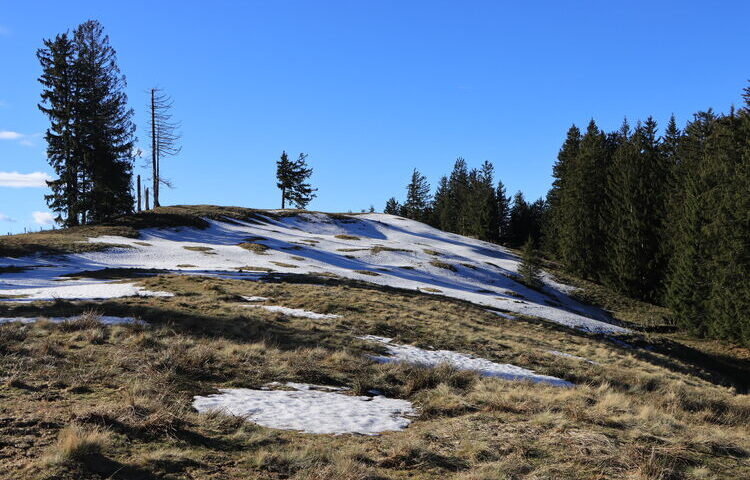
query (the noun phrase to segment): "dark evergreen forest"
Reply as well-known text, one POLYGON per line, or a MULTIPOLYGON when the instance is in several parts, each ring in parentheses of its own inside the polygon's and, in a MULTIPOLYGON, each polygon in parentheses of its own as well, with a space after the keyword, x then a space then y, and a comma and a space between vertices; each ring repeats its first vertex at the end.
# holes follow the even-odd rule
POLYGON ((608 286, 627 296, 670 307, 674 324, 696 335, 733 340, 750 346, 750 88, 744 90, 745 106, 720 115, 712 110, 698 112, 681 130, 673 116, 661 131, 653 117, 632 125, 625 121, 617 131, 603 132, 592 119, 583 132, 574 125, 569 129, 553 167, 554 182, 546 198, 528 202, 520 191, 510 199, 489 161, 471 170, 464 159, 458 158, 450 175, 441 178, 433 195, 425 177, 414 170, 402 205, 393 197, 386 204, 385 212, 424 221, 440 229, 520 249, 527 241, 571 273, 608 286))

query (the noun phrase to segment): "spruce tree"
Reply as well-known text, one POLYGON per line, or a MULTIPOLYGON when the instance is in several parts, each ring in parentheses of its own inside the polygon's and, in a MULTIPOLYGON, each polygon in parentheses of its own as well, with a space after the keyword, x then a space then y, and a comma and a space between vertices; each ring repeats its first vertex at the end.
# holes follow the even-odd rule
POLYGON ((471 234, 477 238, 486 241, 497 241, 498 237, 499 221, 499 215, 495 188, 494 187, 494 167, 489 161, 485 161, 480 169, 474 173, 473 178, 470 182, 470 200, 469 223, 471 225, 471 234))
POLYGON ((518 267, 518 274, 522 283, 531 288, 540 289, 543 284, 540 277, 541 273, 541 263, 537 249, 535 247, 535 242, 530 236, 523 245, 521 261, 518 267))
POLYGON ((448 231, 449 220, 447 217, 448 213, 449 189, 447 176, 442 176, 439 181, 433 198, 433 206, 430 224, 435 227, 445 231, 448 231))
POLYGON ((507 196, 505 187, 502 181, 498 180, 495 196, 497 204, 497 219, 498 217, 497 239, 501 244, 506 244, 510 241, 509 221, 510 223, 511 198, 507 196))
POLYGON ((508 243, 510 247, 518 248, 522 246, 526 240, 530 238, 531 214, 531 209, 522 192, 518 191, 514 196, 512 206, 510 210, 508 233, 508 243))
POLYGON ((410 181, 406 188, 407 192, 406 199, 402 207, 403 213, 405 217, 419 221, 427 221, 430 215, 431 202, 430 191, 430 187, 425 177, 415 168, 413 171, 410 181))
POLYGON ((529 205, 529 210, 528 229, 529 235, 532 239, 536 248, 540 245, 543 232, 543 226, 549 215, 549 209, 548 204, 544 198, 539 198, 529 205))
POLYGON ((466 233, 467 229, 467 199, 469 188, 469 172, 466 162, 463 158, 459 157, 456 161, 448 180, 447 201, 447 206, 445 214, 447 231, 462 234, 466 233))
POLYGON ((41 95, 42 101, 37 107, 49 118, 51 124, 45 135, 47 145, 47 158, 58 178, 47 183, 52 193, 44 197, 51 210, 57 213, 56 221, 66 226, 79 225, 78 173, 80 166, 77 162, 81 159, 76 155, 74 126, 76 107, 73 64, 75 55, 75 45, 66 33, 55 36, 55 40, 44 40, 44 48, 38 50, 37 54, 43 73, 38 80, 45 87, 41 95))
POLYGON ((612 142, 596 125, 593 120, 589 123, 586 133, 581 139, 574 161, 566 165, 564 174, 567 178, 563 185, 559 201, 563 214, 562 221, 559 226, 559 250, 562 261, 570 271, 583 277, 597 279, 604 270, 605 260, 604 246, 605 242, 603 208, 605 193, 606 174, 612 150, 612 142))
POLYGON ((398 201, 393 197, 392 197, 387 200, 384 210, 384 214, 400 215, 401 207, 398 201))
POLYGON ((711 110, 696 114, 694 120, 687 125, 680 146, 680 159, 677 172, 679 188, 679 210, 673 212, 671 231, 674 236, 673 242, 674 248, 670 260, 666 294, 667 305, 672 309, 676 323, 680 326, 696 334, 706 334, 708 329, 706 321, 707 307, 705 298, 710 289, 710 273, 707 268, 707 259, 711 247, 708 243, 705 233, 711 214, 707 207, 705 193, 708 189, 710 181, 706 174, 705 152, 707 142, 715 126, 716 117, 711 110))
POLYGON ((550 209, 549 220, 545 226, 545 248, 556 256, 562 256, 561 244, 570 245, 563 241, 563 236, 570 234, 570 229, 573 222, 573 215, 576 205, 566 197, 572 195, 570 184, 572 180, 572 169, 575 164, 579 152, 581 140, 581 131, 573 124, 568 130, 566 139, 558 153, 557 160, 553 167, 553 179, 552 188, 548 191, 547 199, 550 209))
POLYGON ((132 189, 133 148, 135 142, 132 110, 127 107, 127 97, 124 92, 126 82, 117 65, 116 54, 99 23, 91 20, 77 26, 71 41, 60 36, 52 43, 47 42, 38 54, 43 70, 40 80, 46 88, 42 94, 42 108, 51 120, 52 127, 48 137, 49 161, 60 177, 52 183, 52 194, 47 197, 48 205, 60 214, 65 209, 67 224, 98 222, 133 211, 134 200, 132 189))
POLYGON ((619 145, 613 156, 612 164, 608 172, 607 197, 608 236, 607 241, 607 260, 609 265, 606 277, 609 284, 619 291, 633 297, 644 299, 651 297, 658 287, 657 281, 656 262, 659 251, 659 228, 662 214, 658 199, 662 194, 659 184, 655 184, 656 174, 659 164, 654 121, 650 120, 644 125, 639 124, 631 136, 628 124, 624 122, 619 134, 619 145))
POLYGON ((286 208, 287 201, 296 208, 303 209, 316 197, 315 190, 306 180, 312 175, 312 168, 308 167, 306 163, 307 154, 301 153, 296 161, 291 161, 284 150, 281 156, 277 163, 277 186, 281 191, 281 209, 286 208))
POLYGON ((710 248, 704 261, 710 274, 710 289, 706 299, 706 309, 710 323, 707 327, 708 334, 713 337, 730 339, 748 343, 748 313, 750 309, 750 299, 748 287, 750 280, 750 204, 748 200, 748 147, 750 143, 748 113, 745 109, 738 112, 732 111, 717 121, 706 143, 704 177, 709 187, 704 193, 706 206, 711 213, 703 233, 710 248))
POLYGON ((120 215, 132 212, 134 201, 132 190, 132 172, 134 160, 135 126, 132 122, 133 110, 127 107, 126 82, 116 63, 116 53, 109 43, 109 39, 98 22, 90 20, 80 25, 73 34, 78 51, 74 69, 77 76, 76 87, 81 96, 77 125, 84 168, 87 174, 83 193, 87 221, 96 223, 120 215))

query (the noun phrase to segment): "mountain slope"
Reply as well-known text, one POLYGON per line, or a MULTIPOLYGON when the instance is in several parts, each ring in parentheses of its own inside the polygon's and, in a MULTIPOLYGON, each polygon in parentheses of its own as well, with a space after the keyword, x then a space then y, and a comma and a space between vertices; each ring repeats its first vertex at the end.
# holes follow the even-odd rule
MULTIPOLYGON (((599 479, 703 479, 744 478, 750 475, 750 397, 726 386, 726 376, 689 356, 680 355, 664 335, 632 332, 627 336, 600 311, 569 299, 570 288, 545 275, 543 291, 530 290, 512 279, 519 260, 504 248, 435 230, 415 222, 384 215, 348 215, 196 206, 172 207, 120 219, 106 225, 0 238, 0 287, 0 479, 316 479, 320 480, 554 478, 599 479)), ((578 279, 568 277, 590 295, 593 290, 578 279)), ((600 285, 594 298, 605 299, 610 295, 600 285)), ((725 359, 740 366, 746 356, 725 359)))
MULTIPOLYGON (((536 317, 594 333, 628 333, 627 329, 608 323, 604 313, 575 302, 565 293, 571 289, 545 274, 543 291, 530 289, 514 280, 520 259, 502 247, 438 230, 418 222, 383 214, 336 216, 314 213, 301 213, 278 218, 258 214, 251 222, 228 218, 223 221, 209 220, 207 228, 182 227, 141 230, 138 238, 107 235, 88 239, 92 242, 119 245, 119 248, 71 255, 53 260, 5 259, 6 264, 33 269, 37 289, 28 270, 0 279, 0 295, 10 298, 21 296, 28 298, 103 298, 103 282, 72 280, 60 282, 59 276, 107 268, 153 269, 196 274, 215 274, 240 278, 258 276, 257 271, 301 274, 305 273, 328 274, 387 286, 445 295, 502 311, 536 317)), ((150 293, 121 287, 116 291, 112 295, 150 293)))

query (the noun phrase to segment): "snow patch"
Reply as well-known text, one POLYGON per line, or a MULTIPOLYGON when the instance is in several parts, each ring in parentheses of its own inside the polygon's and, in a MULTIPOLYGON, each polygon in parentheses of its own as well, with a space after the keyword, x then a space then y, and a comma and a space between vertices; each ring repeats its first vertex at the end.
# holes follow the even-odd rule
POLYGON ((578 356, 564 352, 554 350, 550 350, 546 352, 548 353, 557 356, 565 357, 587 362, 593 364, 598 364, 598 363, 583 357, 578 356))
POLYGON ((242 305, 247 308, 261 308, 273 312, 280 313, 284 315, 303 318, 320 319, 338 318, 341 315, 331 314, 322 314, 304 310, 302 309, 297 309, 280 306, 252 305, 242 305))
POLYGON ((555 377, 537 374, 530 370, 509 364, 501 364, 485 359, 447 350, 425 350, 414 346, 394 344, 390 338, 368 335, 359 338, 379 343, 385 346, 388 352, 389 356, 369 356, 374 360, 380 362, 402 362, 433 367, 442 364, 448 364, 460 370, 468 370, 475 371, 483 376, 496 377, 508 380, 528 380, 534 382, 542 382, 557 386, 573 387, 573 383, 555 377))
POLYGON ((17 297, 0 299, 0 301, 28 302, 33 301, 52 301, 58 299, 79 300, 106 299, 133 296, 151 296, 164 297, 173 296, 172 292, 150 291, 140 286, 129 283, 83 282, 70 281, 71 285, 63 280, 59 286, 53 286, 7 289, 0 289, 0 294, 4 297, 17 297))
MULTIPOLYGON (((53 323, 62 323, 76 320, 81 317, 0 317, 0 324, 16 322, 24 323, 24 324, 37 322, 41 318, 45 318, 53 323)), ((135 324, 143 324, 145 323, 132 317, 102 316, 96 317, 101 324, 106 325, 135 324)))
POLYGON ((288 383, 289 390, 220 389, 221 393, 205 396, 194 396, 193 407, 199 412, 217 411, 243 417, 252 422, 265 427, 319 434, 336 434, 353 433, 376 436, 379 432, 401 430, 407 427, 411 420, 406 417, 416 415, 410 402, 398 399, 389 399, 382 396, 367 397, 346 395, 338 392, 337 387, 329 387, 292 383, 288 383))
POLYGON ((242 296, 243 300, 251 302, 256 302, 265 301, 269 300, 269 298, 260 296, 242 296))

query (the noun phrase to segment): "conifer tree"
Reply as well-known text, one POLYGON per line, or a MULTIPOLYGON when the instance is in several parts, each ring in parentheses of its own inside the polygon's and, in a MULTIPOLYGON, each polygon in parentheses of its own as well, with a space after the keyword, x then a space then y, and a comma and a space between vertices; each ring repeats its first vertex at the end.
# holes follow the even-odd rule
POLYGON ((75 121, 76 103, 74 86, 75 76, 73 69, 75 53, 75 45, 66 33, 55 36, 55 40, 44 40, 44 48, 38 50, 37 55, 43 72, 39 79, 44 88, 41 95, 42 101, 37 107, 49 118, 51 124, 45 135, 48 161, 57 175, 57 179, 46 182, 52 193, 44 197, 52 211, 57 212, 56 221, 66 226, 79 225, 78 171, 80 158, 76 153, 75 121))
POLYGON ((403 216, 419 221, 427 221, 430 215, 431 200, 430 193, 430 187, 425 177, 415 168, 413 171, 410 182, 406 187, 407 192, 406 199, 402 207, 403 216))
POLYGON ((705 320, 707 313, 705 297, 710 289, 710 275, 707 269, 706 259, 710 248, 704 235, 711 213, 707 209, 705 193, 708 188, 709 180, 706 175, 704 158, 707 142, 716 123, 716 116, 710 111, 696 114, 694 120, 687 125, 680 147, 680 161, 678 169, 680 191, 679 196, 681 205, 678 213, 674 212, 672 231, 675 236, 667 286, 666 301, 674 313, 675 321, 682 327, 696 334, 707 334, 707 324, 705 320))
POLYGON ((482 240, 489 241, 497 241, 498 237, 499 221, 498 205, 494 185, 494 167, 489 161, 485 161, 480 170, 476 171, 471 177, 470 186, 470 206, 468 215, 471 228, 470 234, 482 240))
POLYGON ((456 233, 463 234, 467 232, 466 204, 469 188, 469 172, 466 162, 463 158, 459 157, 456 161, 448 180, 448 187, 447 194, 448 198, 445 216, 447 223, 445 230, 456 233))
POLYGON ((77 52, 74 70, 77 76, 76 88, 81 96, 77 124, 85 175, 82 194, 84 200, 86 221, 97 223, 112 217, 132 212, 134 201, 132 190, 132 172, 134 160, 135 126, 132 122, 133 110, 127 107, 126 82, 116 63, 116 53, 109 43, 109 39, 99 22, 90 20, 78 26, 74 34, 77 52))
POLYGON ((564 174, 568 179, 564 182, 559 201, 563 214, 558 234, 560 255, 564 263, 572 272, 584 277, 596 279, 604 270, 605 261, 604 246, 605 235, 604 230, 603 206, 605 193, 606 174, 611 153, 611 142, 592 120, 589 124, 586 133, 581 139, 575 159, 565 167, 564 174))
POLYGON ((521 261, 518 268, 518 274, 520 277, 522 283, 531 288, 538 289, 542 287, 542 282, 540 277, 541 271, 540 263, 541 263, 537 249, 535 247, 533 239, 530 236, 523 245, 521 261))
POLYGON ((571 195, 571 188, 567 187, 571 180, 571 170, 574 165, 579 152, 581 137, 581 131, 573 124, 568 130, 566 139, 558 153, 557 160, 553 167, 553 182, 547 196, 547 201, 550 209, 549 220, 545 225, 544 240, 546 249, 557 256, 561 256, 562 237, 573 222, 572 218, 575 203, 567 200, 564 196, 571 195))
POLYGON ((498 225, 497 238, 499 242, 504 244, 508 242, 510 233, 509 231, 510 211, 510 203, 511 199, 506 194, 506 189, 502 181, 498 180, 495 196, 497 203, 497 209, 498 225))
POLYGON ((448 189, 448 180, 446 176, 442 176, 439 181, 433 198, 433 205, 431 219, 431 225, 437 228, 447 231, 449 223, 449 219, 447 217, 449 196, 448 189))
POLYGON ((387 200, 384 210, 384 214, 400 215, 401 207, 398 201, 393 197, 392 197, 387 200))
POLYGON ((99 222, 115 216, 131 212, 133 208, 132 179, 134 136, 135 127, 132 122, 133 111, 127 107, 127 97, 124 92, 126 82, 117 65, 116 54, 98 21, 90 20, 78 26, 74 32, 71 40, 60 36, 53 43, 45 42, 45 47, 37 53, 44 72, 39 80, 46 87, 42 94, 42 108, 52 121, 51 134, 47 137, 51 164, 60 177, 52 183, 52 194, 46 198, 50 206, 59 213, 66 212, 65 223, 71 225, 79 223, 99 222))
POLYGON ((312 174, 312 168, 308 167, 306 163, 307 154, 301 153, 296 161, 291 161, 284 150, 281 156, 277 163, 277 186, 281 191, 281 209, 286 208, 287 201, 296 208, 303 209, 315 198, 317 189, 312 188, 306 181, 312 174))
POLYGON ((508 234, 508 244, 512 247, 517 248, 523 245, 526 240, 530 238, 531 233, 530 229, 531 223, 531 209, 522 192, 518 191, 514 196, 512 206, 510 210, 508 234))
POLYGON ((630 296, 642 299, 655 299, 660 288, 662 269, 660 250, 662 223, 666 214, 663 193, 666 177, 661 170, 663 165, 660 156, 660 149, 656 136, 656 122, 650 117, 643 125, 639 123, 631 137, 628 123, 624 122, 619 134, 619 144, 608 172, 607 197, 608 234, 607 243, 607 259, 609 266, 606 278, 615 289, 630 296))

